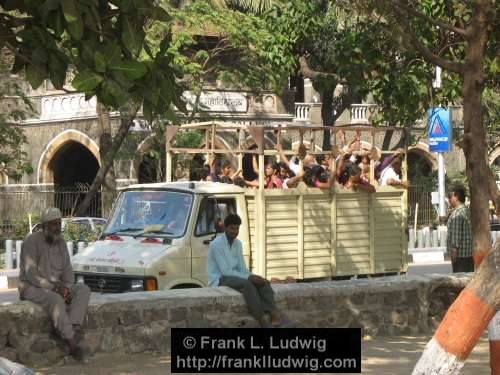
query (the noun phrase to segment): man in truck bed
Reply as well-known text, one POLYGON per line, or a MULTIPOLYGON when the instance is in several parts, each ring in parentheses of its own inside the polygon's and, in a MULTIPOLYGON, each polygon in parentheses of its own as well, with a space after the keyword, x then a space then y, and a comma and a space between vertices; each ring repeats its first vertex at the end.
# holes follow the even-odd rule
POLYGON ((269 281, 262 277, 251 273, 248 269, 243 258, 242 247, 241 241, 236 238, 239 233, 239 228, 241 224, 241 220, 239 216, 235 214, 229 214, 224 221, 224 228, 225 234, 218 237, 211 242, 209 249, 207 263, 207 269, 209 286, 213 287, 220 286, 227 286, 242 293, 246 302, 250 313, 258 322, 261 327, 268 328, 282 326, 289 323, 282 316, 276 307, 274 297, 274 292, 271 287, 269 281), (271 316, 269 321, 268 314, 271 316))

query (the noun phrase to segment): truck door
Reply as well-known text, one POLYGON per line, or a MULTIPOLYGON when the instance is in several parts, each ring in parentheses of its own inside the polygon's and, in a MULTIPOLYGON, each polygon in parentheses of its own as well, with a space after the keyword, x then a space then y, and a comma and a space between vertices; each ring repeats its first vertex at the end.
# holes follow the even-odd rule
POLYGON ((199 280, 206 285, 208 281, 207 277, 206 266, 209 245, 214 238, 224 231, 223 222, 226 216, 231 213, 236 213, 236 203, 234 198, 226 198, 204 197, 201 202, 199 208, 194 234, 191 241, 192 253, 191 266, 192 274, 192 278, 199 280))

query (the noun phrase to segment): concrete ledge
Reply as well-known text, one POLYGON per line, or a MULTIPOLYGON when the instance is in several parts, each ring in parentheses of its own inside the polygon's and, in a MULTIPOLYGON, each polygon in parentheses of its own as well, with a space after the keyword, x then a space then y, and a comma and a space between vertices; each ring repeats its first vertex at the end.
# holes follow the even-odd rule
MULTIPOLYGON (((447 309, 468 281, 471 275, 467 274, 450 275, 416 276, 400 276, 355 280, 273 285, 278 306, 292 318, 299 322, 299 327, 361 327, 365 336, 390 335, 410 335, 433 332, 447 309)), ((257 327, 256 322, 249 316, 242 295, 228 288, 216 288, 184 289, 167 291, 130 293, 114 295, 93 295, 85 323, 84 340, 93 352, 136 352, 153 351, 170 353, 170 327, 257 327)), ((59 360, 64 354, 57 348, 51 335, 51 325, 46 314, 37 306, 29 302, 6 303, 0 304, 0 356, 31 365, 45 364, 59 360)))

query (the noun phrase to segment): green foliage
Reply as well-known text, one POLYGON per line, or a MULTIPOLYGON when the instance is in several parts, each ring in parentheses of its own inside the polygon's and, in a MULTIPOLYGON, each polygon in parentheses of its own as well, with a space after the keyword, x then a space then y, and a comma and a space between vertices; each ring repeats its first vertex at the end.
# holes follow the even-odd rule
MULTIPOLYGON (((13 219, 12 226, 12 230, 2 234, 4 237, 9 238, 16 240, 23 240, 30 232, 29 219, 27 215, 14 220, 13 219)), ((31 225, 34 225, 41 220, 39 215, 32 215, 31 225)))
MULTIPOLYGON (((209 85, 215 86, 219 80, 228 88, 250 90, 257 92, 271 90, 280 91, 286 81, 288 73, 293 65, 293 61, 286 49, 288 44, 280 42, 287 38, 277 30, 270 28, 264 20, 253 15, 231 10, 214 7, 206 1, 200 0, 180 9, 170 6, 168 2, 164 2, 164 7, 172 17, 175 25, 171 42, 167 49, 175 71, 184 78, 182 82, 185 89, 198 95, 204 86, 209 85), (280 68, 276 69, 276 57, 280 55, 280 68)), ((146 39, 151 44, 152 52, 163 48, 159 41, 170 31, 164 23, 153 23, 148 31, 146 39)), ((203 112, 204 108, 197 103, 192 103, 194 112, 203 112)))
POLYGON ((87 226, 75 224, 76 223, 67 222, 62 232, 62 236, 66 242, 81 242, 79 241, 87 242, 91 242, 95 241, 99 238, 104 226, 96 225, 95 229, 92 229, 87 226))
POLYGON ((144 116, 149 120, 169 112, 171 103, 182 110, 181 91, 172 68, 172 57, 167 54, 165 47, 153 53, 145 37, 147 29, 151 23, 163 23, 166 31, 158 43, 168 46, 171 37, 168 31, 170 27, 169 15, 152 0, 126 0, 118 1, 96 0, 87 1, 65 0, 32 1, 27 0, 11 1, 5 0, 0 2, 0 27, 1 31, 0 48, 6 47, 16 56, 12 68, 13 73, 24 71, 27 79, 33 88, 37 88, 46 79, 50 79, 56 88, 62 89, 70 66, 77 72, 73 80, 73 88, 85 92, 87 99, 95 95, 100 102, 116 110, 130 102, 142 104, 144 116))
POLYGON ((26 142, 26 138, 22 129, 14 124, 26 118, 30 114, 34 112, 31 102, 24 93, 18 82, 7 74, 4 58, 0 62, 0 172, 6 172, 8 176, 17 181, 20 180, 23 174, 34 172, 26 154, 22 147, 26 142))

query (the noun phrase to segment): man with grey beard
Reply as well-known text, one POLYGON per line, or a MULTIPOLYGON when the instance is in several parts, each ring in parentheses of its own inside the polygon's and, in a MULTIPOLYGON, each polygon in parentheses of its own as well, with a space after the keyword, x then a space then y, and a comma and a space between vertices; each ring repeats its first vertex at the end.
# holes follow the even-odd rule
POLYGON ((49 208, 42 216, 42 231, 31 234, 23 241, 21 252, 19 283, 18 289, 21 300, 29 300, 39 305, 46 310, 57 332, 67 343, 71 356, 78 360, 84 360, 86 356, 84 348, 79 345, 75 333, 81 326, 87 311, 90 294, 90 290, 85 284, 74 284, 74 275, 67 247, 61 235, 61 222, 62 214, 58 208, 49 208))

